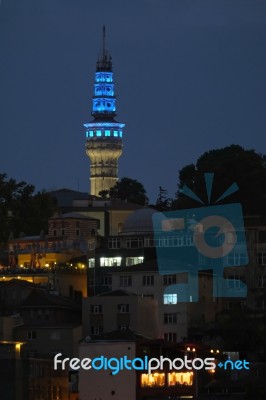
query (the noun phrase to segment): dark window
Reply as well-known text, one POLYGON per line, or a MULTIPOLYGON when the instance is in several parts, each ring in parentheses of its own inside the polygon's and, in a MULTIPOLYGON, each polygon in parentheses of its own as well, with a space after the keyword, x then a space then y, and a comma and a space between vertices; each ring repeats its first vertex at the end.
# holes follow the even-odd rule
POLYGON ((153 286, 154 284, 154 277, 153 275, 149 275, 147 276, 143 276, 143 286, 153 286))
POLYGON ((118 304, 117 307, 119 313, 129 313, 129 304, 118 304))
POLYGON ((176 283, 176 275, 164 275, 164 285, 171 285, 176 283))
POLYGON ((90 306, 90 310, 91 314, 98 314, 102 313, 102 305, 100 304, 98 305, 92 305, 90 306))
POLYGON ((28 331, 27 334, 27 339, 29 340, 33 340, 37 338, 37 334, 36 331, 28 331))
POLYGON ((124 275, 126 276, 120 276, 120 286, 123 287, 127 287, 132 286, 132 276, 128 275, 124 275))
POLYGON ((176 313, 165 313, 164 316, 164 324, 175 324, 177 321, 177 317, 176 313))

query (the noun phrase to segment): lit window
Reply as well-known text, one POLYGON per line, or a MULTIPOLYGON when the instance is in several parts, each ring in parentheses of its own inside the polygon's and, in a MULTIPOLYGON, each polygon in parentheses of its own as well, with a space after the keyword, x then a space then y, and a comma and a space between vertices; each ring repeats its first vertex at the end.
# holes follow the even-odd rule
POLYGON ((119 137, 122 137, 122 131, 119 131, 119 137))
POLYGON ((100 260, 100 265, 101 267, 105 267, 120 266, 122 258, 120 257, 114 257, 107 258, 101 257, 100 260))
POLYGON ((177 304, 177 294, 164 294, 163 297, 163 304, 177 304))
POLYGON ((165 385, 165 374, 163 373, 155 373, 153 374, 141 374, 141 387, 160 387, 165 385))
POLYGON ((126 266, 134 265, 138 264, 143 263, 144 257, 126 257, 126 266))
POLYGON ((89 136, 92 137, 93 137, 94 134, 93 131, 89 131, 89 136))
POLYGON ((90 136, 89 135, 89 132, 87 130, 86 132, 86 137, 90 136))
POLYGON ((173 373, 168 373, 168 386, 174 386, 179 385, 192 386, 193 382, 193 372, 171 372, 173 373))
POLYGON ((118 131, 114 131, 113 135, 115 136, 113 137, 118 137, 118 131))
POLYGON ((88 267, 90 268, 94 268, 95 266, 95 259, 94 258, 90 258, 88 261, 88 267))
POLYGON ((96 136, 99 137, 102 135, 101 131, 99 130, 96 131, 96 136))
POLYGON ((105 130, 105 136, 110 136, 111 134, 110 130, 105 130))

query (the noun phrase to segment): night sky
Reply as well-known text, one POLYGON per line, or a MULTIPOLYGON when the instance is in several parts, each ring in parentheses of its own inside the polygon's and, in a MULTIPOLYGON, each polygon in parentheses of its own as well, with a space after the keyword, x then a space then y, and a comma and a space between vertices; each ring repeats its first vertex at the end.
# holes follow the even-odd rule
POLYGON ((159 185, 168 190, 170 197, 175 193, 180 168, 195 161, 205 151, 226 146, 234 143, 266 153, 265 127, 266 123, 266 0, 17 0, 0 0, 0 130, 1 138, 0 171, 18 180, 25 180, 40 189, 69 188, 82 191, 89 191, 89 160, 85 153, 85 130, 82 124, 91 121, 91 99, 93 92, 95 65, 101 46, 102 25, 106 23, 107 47, 112 55, 118 115, 117 120, 126 124, 124 131, 124 151, 119 164, 119 177, 127 176, 142 182, 151 201, 155 201, 159 185))

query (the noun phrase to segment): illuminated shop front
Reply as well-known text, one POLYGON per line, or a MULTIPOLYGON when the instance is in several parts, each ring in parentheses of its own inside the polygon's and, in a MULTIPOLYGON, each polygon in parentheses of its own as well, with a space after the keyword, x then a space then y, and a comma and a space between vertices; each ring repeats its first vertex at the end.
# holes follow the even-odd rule
POLYGON ((169 387, 178 386, 185 386, 183 387, 192 386, 193 384, 193 372, 183 371, 185 372, 170 372, 166 374, 164 373, 142 374, 141 375, 141 388, 161 387, 165 386, 169 387))
POLYGON ((156 373, 152 374, 141 374, 141 387, 160 387, 165 386, 165 373, 156 373))
POLYGON ((168 373, 168 386, 183 385, 188 386, 192 386, 193 382, 193 372, 170 372, 172 373, 168 373))

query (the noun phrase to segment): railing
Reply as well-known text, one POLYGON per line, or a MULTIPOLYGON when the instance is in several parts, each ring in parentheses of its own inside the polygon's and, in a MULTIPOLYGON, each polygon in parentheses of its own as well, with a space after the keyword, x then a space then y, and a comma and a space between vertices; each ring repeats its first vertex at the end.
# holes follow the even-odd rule
POLYGON ((47 275, 51 273, 67 273, 86 274, 88 269, 84 268, 80 268, 72 266, 57 266, 59 267, 55 267, 33 268, 20 268, 22 267, 14 268, 8 268, 10 267, 0 269, 0 276, 6 276, 37 275, 47 275))

